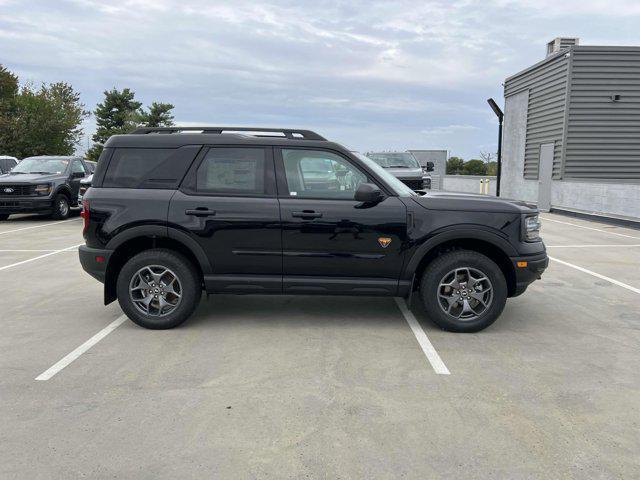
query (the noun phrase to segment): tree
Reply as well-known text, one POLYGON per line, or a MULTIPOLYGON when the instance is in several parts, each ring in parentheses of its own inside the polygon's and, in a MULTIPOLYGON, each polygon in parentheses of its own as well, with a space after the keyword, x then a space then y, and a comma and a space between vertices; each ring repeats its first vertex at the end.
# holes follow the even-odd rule
POLYGON ((168 127, 174 125, 174 118, 171 112, 175 106, 168 103, 163 103, 153 102, 149 108, 148 111, 140 110, 138 120, 139 124, 149 127, 168 127))
POLYGON ((127 134, 136 127, 140 109, 143 104, 134 99, 135 93, 127 88, 120 91, 114 88, 111 91, 104 91, 105 98, 102 103, 98 104, 94 112, 97 128, 95 133, 92 137, 94 144, 86 153, 87 160, 97 161, 104 147, 104 143, 113 135, 122 134, 127 134))
POLYGON ((464 163, 463 172, 464 175, 486 175, 486 171, 487 167, 485 163, 481 160, 477 159, 473 159, 464 163))
POLYGON ((129 133, 137 127, 142 126, 159 127, 173 125, 173 116, 171 112, 174 107, 173 104, 153 102, 147 111, 142 107, 142 103, 135 100, 135 93, 127 88, 120 91, 114 88, 104 92, 105 98, 103 102, 97 105, 94 114, 96 119, 97 129, 92 138, 95 143, 88 151, 86 155, 89 160, 97 161, 103 149, 104 144, 110 136, 129 133))
POLYGON ((480 158, 483 162, 488 163, 492 162, 493 160, 497 155, 490 152, 486 152, 482 151, 480 153, 480 158))
POLYGON ((458 157, 453 156, 449 158, 446 163, 446 174, 453 175, 462 174, 464 164, 464 160, 458 157))
POLYGON ((486 164, 487 165, 486 174, 490 176, 496 176, 497 174, 497 161, 492 161, 486 164))
POLYGON ((81 123, 88 114, 80 100, 80 96, 68 83, 60 82, 49 85, 43 84, 37 89, 30 83, 19 88, 18 78, 0 65, 0 152, 20 158, 37 155, 72 155, 82 136, 81 123))

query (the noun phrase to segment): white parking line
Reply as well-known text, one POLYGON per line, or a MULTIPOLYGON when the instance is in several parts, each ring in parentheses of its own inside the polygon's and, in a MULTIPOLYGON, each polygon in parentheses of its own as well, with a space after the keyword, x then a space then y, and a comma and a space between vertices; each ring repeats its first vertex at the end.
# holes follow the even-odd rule
POLYGON ((78 220, 78 218, 72 218, 70 219, 64 220, 47 223, 38 225, 20 228, 17 229, 0 232, 0 235, 28 230, 38 228, 50 226, 57 225, 67 222, 78 220))
POLYGON ((612 278, 603 275, 592 271, 582 267, 558 259, 553 257, 549 256, 549 259, 564 265, 575 269, 593 276, 624 288, 640 295, 640 289, 629 285, 612 278))
POLYGON ((577 224, 548 218, 543 216, 542 218, 544 222, 548 221, 572 226, 589 230, 596 231, 609 234, 623 237, 636 239, 640 240, 640 236, 635 236, 614 232, 609 231, 577 224))
POLYGON ((640 247, 640 244, 633 244, 623 245, 625 244, 611 245, 581 244, 583 245, 546 245, 547 248, 591 248, 589 247, 598 248, 619 248, 636 247, 640 247))
POLYGON ((57 250, 51 249, 0 249, 0 252, 12 252, 10 253, 17 252, 53 252, 57 250))
POLYGON ((123 314, 118 318, 77 348, 71 352, 36 378, 37 381, 45 381, 51 378, 78 358, 105 337, 121 325, 128 318, 123 314))
POLYGON ((449 375, 450 373, 448 369, 438 354, 426 334, 413 314, 409 309, 404 299, 400 298, 394 298, 399 308, 414 334, 423 351, 435 372, 442 375, 449 375))
POLYGON ((85 243, 80 244, 63 249, 51 251, 51 252, 35 257, 22 261, 12 264, 0 267, 0 271, 6 270, 11 268, 31 262, 53 255, 64 252, 70 251, 77 248, 85 243))

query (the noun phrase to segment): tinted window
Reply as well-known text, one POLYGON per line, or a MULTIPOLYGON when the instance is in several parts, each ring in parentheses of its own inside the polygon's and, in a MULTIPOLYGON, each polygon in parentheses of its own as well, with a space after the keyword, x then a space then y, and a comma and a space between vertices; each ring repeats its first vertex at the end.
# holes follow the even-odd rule
POLYGON ((16 161, 12 159, 0 159, 0 170, 2 173, 6 173, 10 171, 16 164, 16 161))
POLYGON ((266 194, 267 165, 265 152, 264 148, 211 148, 198 168, 196 175, 196 191, 215 194, 238 194, 261 195, 266 194))
MULTIPOLYGON (((119 188, 169 189, 177 187, 200 147, 196 146, 189 146, 175 149, 115 148, 109 162, 102 187, 119 188)), ((102 161, 102 156, 99 161, 99 167, 102 161)))
POLYGON ((338 199, 353 199, 356 190, 359 185, 367 182, 367 177, 353 165, 341 156, 330 152, 311 150, 282 149, 282 153, 289 193, 292 197, 338 199))

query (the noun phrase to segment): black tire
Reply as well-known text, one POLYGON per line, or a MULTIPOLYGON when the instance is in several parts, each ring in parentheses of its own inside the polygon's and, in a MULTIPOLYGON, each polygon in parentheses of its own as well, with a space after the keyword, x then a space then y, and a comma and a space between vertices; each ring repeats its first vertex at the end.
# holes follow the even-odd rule
MULTIPOLYGON (((505 277, 499 266, 486 256, 474 251, 464 250, 456 250, 441 255, 428 265, 422 277, 420 287, 420 296, 427 314, 438 326, 447 331, 467 333, 480 331, 489 326, 499 317, 503 310, 506 302, 508 292, 505 277), (492 296, 486 307, 478 303, 478 313, 475 318, 465 319, 458 319, 444 311, 442 304, 449 306, 445 299, 439 299, 440 284, 456 269, 466 267, 481 273, 489 280, 492 288, 492 296)), ((453 311, 454 313, 462 308, 461 304, 457 303, 453 311)), ((450 287, 442 287, 446 290, 450 287)), ((463 292, 459 287, 458 291, 463 292)))
POLYGON ((166 249, 153 249, 139 253, 126 262, 119 273, 117 281, 117 295, 120 306, 126 315, 135 323, 145 328, 152 329, 170 329, 182 324, 194 311, 198 305, 201 297, 202 291, 199 274, 193 264, 186 258, 177 252, 166 249), (171 271, 178 278, 181 289, 181 297, 179 302, 173 310, 161 316, 157 315, 150 315, 143 312, 137 307, 130 295, 130 285, 136 273, 147 266, 161 266, 171 271))
POLYGON ((63 194, 59 194, 55 196, 53 203, 53 211, 51 217, 56 220, 60 220, 67 219, 70 214, 70 205, 69 200, 67 196, 63 194))
POLYGON ((0 221, 4 221, 8 219, 9 218, 9 214, 0 214, 0 221))

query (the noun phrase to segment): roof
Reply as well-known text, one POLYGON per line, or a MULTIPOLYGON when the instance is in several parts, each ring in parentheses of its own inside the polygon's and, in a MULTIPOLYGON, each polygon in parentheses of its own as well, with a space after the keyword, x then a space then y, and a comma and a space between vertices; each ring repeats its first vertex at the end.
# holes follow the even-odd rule
POLYGON ((244 145, 277 146, 301 146, 330 148, 345 150, 344 146, 328 141, 316 133, 308 130, 253 127, 178 127, 150 128, 143 128, 135 130, 130 134, 113 136, 105 143, 105 147, 156 148, 176 148, 188 145, 244 145))

